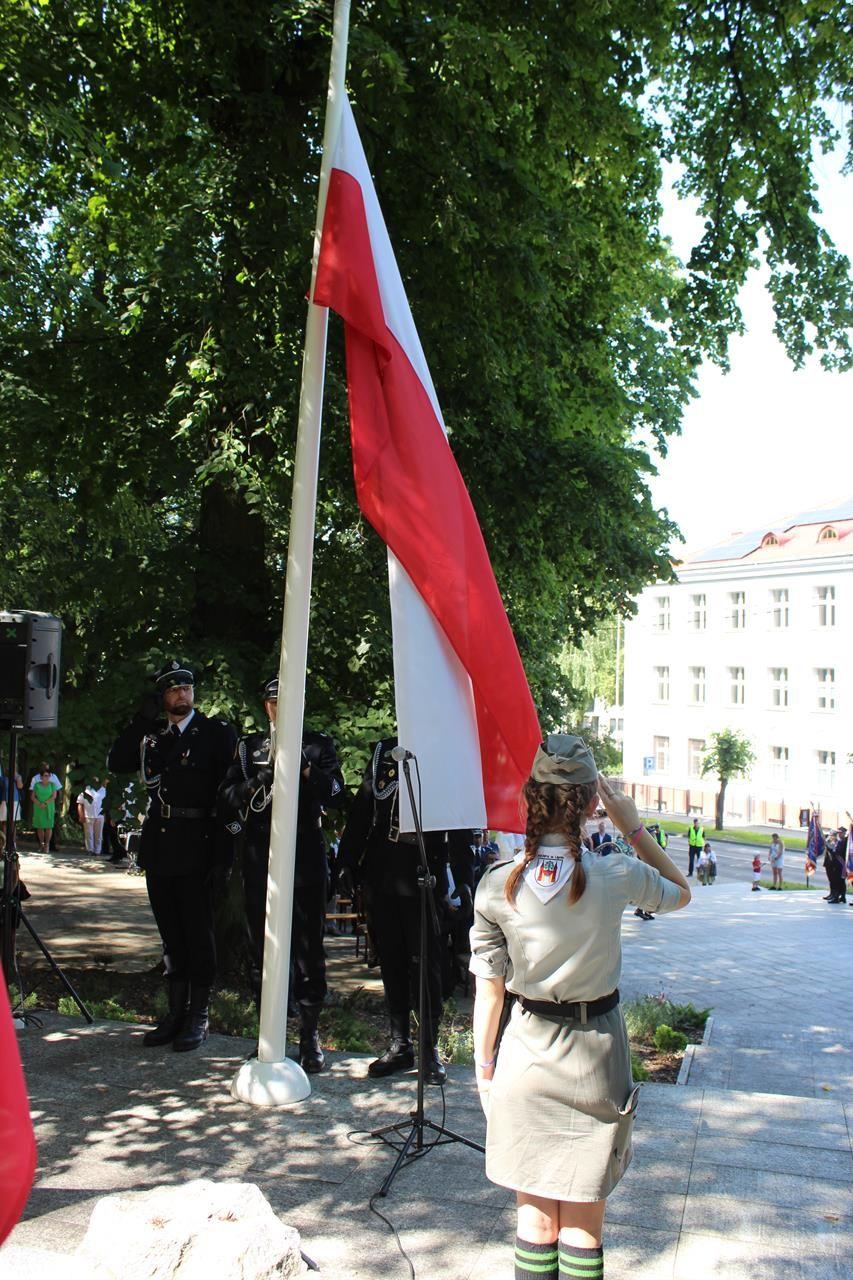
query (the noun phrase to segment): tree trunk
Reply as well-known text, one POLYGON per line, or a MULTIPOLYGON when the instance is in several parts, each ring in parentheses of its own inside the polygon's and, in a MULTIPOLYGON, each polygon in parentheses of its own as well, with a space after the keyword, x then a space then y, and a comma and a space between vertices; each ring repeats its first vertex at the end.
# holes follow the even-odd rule
POLYGON ((716 799, 716 818, 715 825, 717 830, 722 831, 724 828, 725 797, 728 779, 720 778, 720 789, 716 799))

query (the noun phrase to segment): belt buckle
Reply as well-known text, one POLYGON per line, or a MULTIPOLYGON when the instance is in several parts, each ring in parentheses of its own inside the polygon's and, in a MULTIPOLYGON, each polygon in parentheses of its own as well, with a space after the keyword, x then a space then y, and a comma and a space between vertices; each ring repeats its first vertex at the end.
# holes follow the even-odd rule
POLYGON ((161 816, 167 819, 171 818, 171 805, 161 800, 161 816))

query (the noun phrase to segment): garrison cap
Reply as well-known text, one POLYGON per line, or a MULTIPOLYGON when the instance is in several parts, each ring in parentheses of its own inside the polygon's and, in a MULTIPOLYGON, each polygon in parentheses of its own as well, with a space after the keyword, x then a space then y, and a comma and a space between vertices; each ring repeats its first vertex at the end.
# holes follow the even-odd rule
POLYGON ((262 696, 264 701, 278 699, 278 692, 279 680, 277 675, 267 681, 264 685, 262 691, 262 696))
POLYGON ((594 759, 588 746, 579 736, 564 734, 550 734, 538 749, 531 770, 531 776, 535 782, 557 785, 575 785, 597 782, 598 774, 594 759))
POLYGON ((153 677, 157 690, 162 693, 169 688, 181 685, 195 686, 195 674, 186 664, 172 658, 166 662, 161 669, 153 677))

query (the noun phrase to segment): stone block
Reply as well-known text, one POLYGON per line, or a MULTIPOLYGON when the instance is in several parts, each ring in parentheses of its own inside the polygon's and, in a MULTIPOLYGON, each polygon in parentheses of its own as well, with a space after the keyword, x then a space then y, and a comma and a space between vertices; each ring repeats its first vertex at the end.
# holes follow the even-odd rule
POLYGON ((89 1266, 92 1280, 211 1280, 284 1280, 304 1274, 306 1269, 301 1257, 299 1232, 279 1222, 260 1190, 250 1183, 195 1181, 176 1187, 159 1187, 147 1192, 106 1197, 96 1204, 87 1233, 77 1251, 77 1258, 89 1266))

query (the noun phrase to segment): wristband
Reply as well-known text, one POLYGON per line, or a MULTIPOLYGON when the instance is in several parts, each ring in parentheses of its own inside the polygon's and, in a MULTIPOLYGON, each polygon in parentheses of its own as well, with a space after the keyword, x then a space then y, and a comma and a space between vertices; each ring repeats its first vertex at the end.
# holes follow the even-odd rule
POLYGON ((624 834, 624 838, 629 844, 633 845, 635 837, 645 829, 642 824, 629 832, 624 834))
POLYGON ((487 1069, 494 1066, 496 1062, 496 1057, 494 1057, 490 1060, 485 1062, 475 1062, 475 1066, 481 1069, 487 1069))

